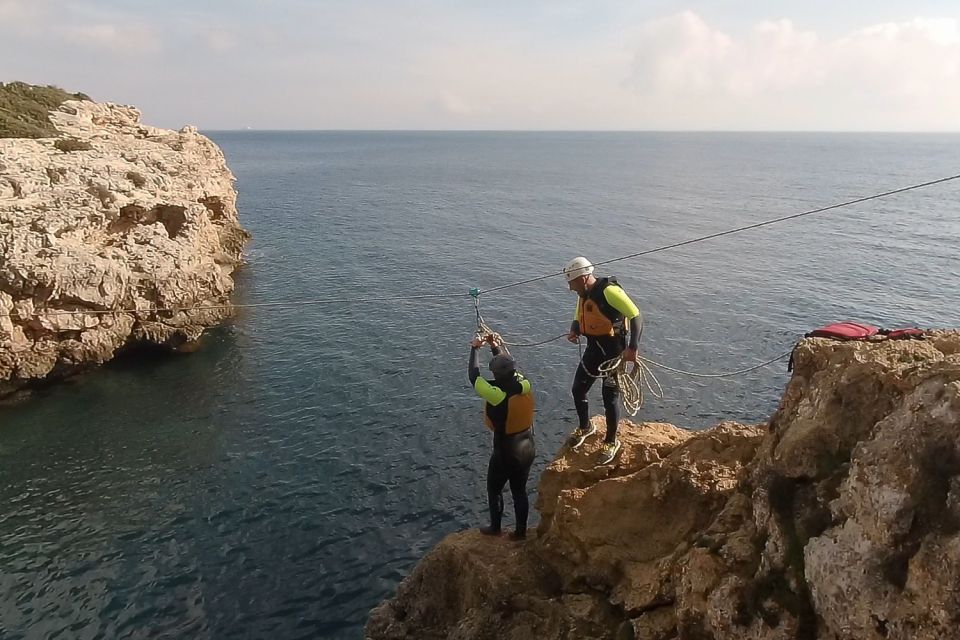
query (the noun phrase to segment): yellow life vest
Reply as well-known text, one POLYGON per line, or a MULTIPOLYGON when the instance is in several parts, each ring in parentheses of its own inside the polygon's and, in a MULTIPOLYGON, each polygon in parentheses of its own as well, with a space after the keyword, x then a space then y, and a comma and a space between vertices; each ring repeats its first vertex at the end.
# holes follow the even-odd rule
MULTIPOLYGON (((517 394, 510 396, 506 399, 507 405, 507 411, 505 431, 508 435, 519 433, 528 429, 533 425, 535 409, 534 396, 532 392, 525 394, 517 394)), ((496 428, 488 415, 489 403, 484 403, 484 420, 486 427, 492 431, 496 428)))

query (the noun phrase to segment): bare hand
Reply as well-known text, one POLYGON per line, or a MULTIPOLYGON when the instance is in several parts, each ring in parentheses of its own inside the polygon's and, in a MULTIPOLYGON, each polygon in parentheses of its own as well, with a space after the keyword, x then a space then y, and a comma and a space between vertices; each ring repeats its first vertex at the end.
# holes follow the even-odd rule
POLYGON ((471 347, 476 348, 480 348, 483 344, 483 339, 482 341, 480 337, 474 337, 472 341, 471 342, 471 347))
POLYGON ((622 353, 622 359, 627 362, 636 362, 637 358, 637 349, 628 347, 622 353))
POLYGON ((579 340, 579 334, 576 333, 572 331, 570 331, 567 335, 567 340, 572 343, 577 343, 579 340))

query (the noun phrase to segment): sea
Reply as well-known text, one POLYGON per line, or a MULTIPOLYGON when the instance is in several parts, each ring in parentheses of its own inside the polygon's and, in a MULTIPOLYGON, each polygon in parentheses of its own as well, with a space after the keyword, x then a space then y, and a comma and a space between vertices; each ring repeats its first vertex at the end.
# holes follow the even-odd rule
MULTIPOLYGON (((485 523, 485 473, 491 440, 467 377, 468 344, 476 329, 477 308, 469 292, 540 278, 478 296, 485 323, 514 343, 534 343, 556 337, 568 329, 576 301, 558 272, 575 255, 599 262, 646 253, 598 266, 597 275, 614 275, 644 313, 641 356, 672 368, 704 375, 742 370, 785 354, 806 331, 834 321, 854 320, 886 327, 958 327, 960 179, 659 251, 648 251, 960 173, 960 135, 799 133, 320 132, 222 132, 208 133, 221 147, 236 178, 241 223, 254 235, 236 278, 237 317, 205 336, 201 350, 187 355, 141 354, 39 391, 26 401, 0 409, 0 638, 19 639, 186 638, 361 638, 369 610, 392 593, 421 557, 447 534, 485 523)), ((726 379, 693 377, 652 366, 663 397, 648 391, 637 421, 663 421, 699 431, 726 419, 760 424, 774 413, 789 375, 783 361, 726 379)), ((563 339, 512 351, 537 393, 537 454, 529 491, 576 424, 569 391, 579 348, 563 339)), ((591 412, 602 413, 599 387, 591 393, 591 412)))

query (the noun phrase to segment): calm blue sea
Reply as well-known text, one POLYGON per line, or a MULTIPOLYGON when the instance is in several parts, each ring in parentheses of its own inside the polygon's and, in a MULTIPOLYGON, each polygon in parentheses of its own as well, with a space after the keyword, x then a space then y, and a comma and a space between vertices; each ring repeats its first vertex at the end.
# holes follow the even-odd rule
MULTIPOLYGON (((0 638, 360 638, 368 610, 391 593, 417 560, 447 533, 482 523, 488 439, 465 376, 467 346, 476 322, 470 298, 252 308, 209 336, 198 354, 120 362, 0 412, 0 638)), ((255 236, 238 279, 238 303, 467 292, 558 271, 569 258, 581 254, 598 261, 960 172, 960 136, 831 134, 214 132, 237 178, 242 222, 255 236)), ((799 334, 830 321, 854 319, 887 326, 958 326, 960 183, 949 183, 609 266, 644 311, 643 354, 674 367, 706 373, 742 369, 788 350, 799 334)), ((763 421, 774 411, 787 376, 783 362, 734 379, 705 381, 659 372, 666 396, 650 398, 639 417, 700 429, 724 419, 763 421)), ((568 388, 578 359, 577 347, 562 341, 514 352, 538 391, 538 474, 575 424, 568 388)), ((567 329, 575 299, 558 277, 482 297, 484 319, 513 341, 543 340, 567 329)), ((601 412, 598 389, 591 408, 601 412)))

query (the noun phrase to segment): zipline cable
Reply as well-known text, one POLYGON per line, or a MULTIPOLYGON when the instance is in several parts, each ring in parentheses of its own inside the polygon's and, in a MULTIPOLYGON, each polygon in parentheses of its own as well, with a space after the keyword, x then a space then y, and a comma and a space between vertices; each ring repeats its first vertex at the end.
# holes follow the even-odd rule
MULTIPOLYGON (((332 304, 347 304, 371 302, 392 302, 464 298, 468 293, 442 293, 384 297, 332 298, 241 304, 201 305, 174 306, 170 307, 84 310, 64 310, 42 311, 25 314, 31 317, 90 314, 95 315, 126 313, 182 312, 184 311, 302 306, 332 304)), ((960 174, 949 176, 798 213, 690 239, 594 263, 599 266, 648 255, 782 222, 918 189, 959 179, 960 174)), ((477 295, 492 293, 562 275, 563 270, 486 289, 476 289, 477 295)), ((9 316, 14 315, 8 312, 0 315, 9 316)), ((563 336, 542 342, 549 342, 563 336)))
MULTIPOLYGON (((383 302, 462 298, 468 297, 467 293, 440 293, 403 296, 352 298, 330 298, 242 304, 196 305, 150 308, 134 308, 118 309, 41 311, 26 315, 33 317, 65 315, 97 315, 119 313, 139 313, 178 312, 200 310, 209 310, 304 306, 330 304, 344 304, 370 302, 383 302)), ((1 315, 13 315, 9 313, 1 315)))
MULTIPOLYGON (((690 239, 646 250, 615 258, 593 263, 595 267, 647 255, 713 239, 782 222, 889 196, 954 180, 960 178, 960 174, 946 177, 888 191, 798 213, 690 239)), ((481 290, 482 294, 498 291, 535 282, 564 274, 562 270, 556 272, 499 286, 481 290)))

